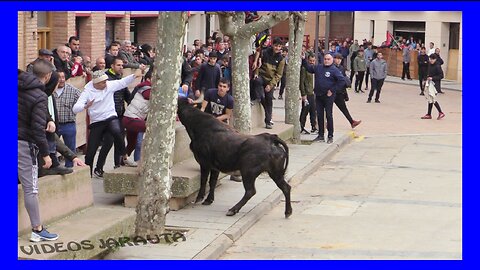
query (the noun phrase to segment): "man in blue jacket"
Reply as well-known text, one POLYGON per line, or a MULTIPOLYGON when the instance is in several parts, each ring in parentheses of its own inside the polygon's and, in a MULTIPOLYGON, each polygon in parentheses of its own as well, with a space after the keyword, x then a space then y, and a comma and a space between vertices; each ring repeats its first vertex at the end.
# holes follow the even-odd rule
POLYGON ((345 79, 341 72, 333 64, 333 56, 327 53, 324 57, 323 65, 320 64, 315 66, 308 64, 308 62, 303 59, 303 64, 306 68, 308 72, 315 74, 315 80, 314 91, 316 98, 317 117, 318 121, 319 132, 317 137, 313 140, 323 142, 325 141, 324 134, 324 113, 326 113, 327 122, 328 138, 327 143, 333 143, 333 134, 334 130, 333 123, 333 115, 332 111, 337 89, 340 89, 345 86, 345 79))

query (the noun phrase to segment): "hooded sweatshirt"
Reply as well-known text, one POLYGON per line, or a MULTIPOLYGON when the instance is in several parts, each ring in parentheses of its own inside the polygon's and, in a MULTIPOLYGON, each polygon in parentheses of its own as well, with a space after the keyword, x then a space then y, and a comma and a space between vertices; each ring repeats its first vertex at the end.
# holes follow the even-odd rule
POLYGON ((107 81, 106 89, 100 90, 95 89, 92 81, 86 84, 84 90, 81 95, 77 102, 73 107, 72 111, 76 114, 82 111, 87 103, 92 100, 94 100, 92 106, 88 108, 88 112, 90 119, 91 124, 98 122, 103 121, 109 118, 118 116, 115 109, 115 105, 113 96, 115 92, 121 90, 126 87, 130 84, 135 80, 135 76, 136 75, 132 74, 120 80, 111 81, 107 81))
POLYGON ((48 146, 45 129, 47 121, 47 96, 44 90, 44 84, 31 73, 23 72, 19 74, 18 81, 18 140, 28 141, 35 144, 39 149, 40 157, 49 156, 48 146))

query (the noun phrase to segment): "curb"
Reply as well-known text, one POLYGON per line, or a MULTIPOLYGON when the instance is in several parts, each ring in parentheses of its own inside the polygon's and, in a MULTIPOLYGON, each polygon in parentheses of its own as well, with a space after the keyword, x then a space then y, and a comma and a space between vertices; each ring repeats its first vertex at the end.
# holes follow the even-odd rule
MULTIPOLYGON (((229 248, 262 217, 282 200, 283 194, 278 188, 276 190, 244 216, 240 219, 200 252, 191 259, 197 260, 214 260, 219 258, 229 248)), ((302 183, 306 178, 305 176, 312 174, 317 168, 325 163, 344 146, 351 142, 352 137, 345 132, 335 143, 330 145, 323 151, 311 162, 289 179, 286 181, 291 185, 292 189, 302 183)))

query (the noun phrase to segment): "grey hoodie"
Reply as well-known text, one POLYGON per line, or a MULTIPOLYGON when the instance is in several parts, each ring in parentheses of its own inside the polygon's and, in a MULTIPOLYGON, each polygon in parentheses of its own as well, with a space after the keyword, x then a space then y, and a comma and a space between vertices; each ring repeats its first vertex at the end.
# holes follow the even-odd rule
POLYGON ((385 79, 387 75, 387 62, 383 59, 382 59, 377 58, 370 62, 370 72, 371 78, 377 79, 377 80, 381 79, 385 79))

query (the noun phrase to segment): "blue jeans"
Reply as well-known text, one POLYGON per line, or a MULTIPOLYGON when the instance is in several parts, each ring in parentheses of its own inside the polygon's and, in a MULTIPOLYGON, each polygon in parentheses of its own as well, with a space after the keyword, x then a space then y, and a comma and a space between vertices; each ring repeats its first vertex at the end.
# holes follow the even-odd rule
MULTIPOLYGON (((72 122, 74 123, 59 124, 58 130, 57 133, 59 137, 63 137, 64 142, 67 147, 73 152, 76 153, 76 123, 72 122)), ((65 160, 65 167, 73 167, 73 162, 68 160, 65 160)))
POLYGON ((134 161, 139 161, 141 158, 141 153, 142 143, 144 135, 143 131, 137 134, 137 141, 134 154, 134 161))

